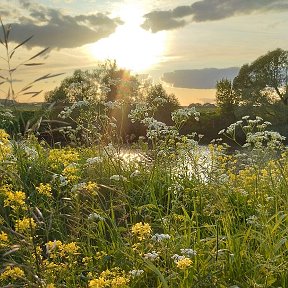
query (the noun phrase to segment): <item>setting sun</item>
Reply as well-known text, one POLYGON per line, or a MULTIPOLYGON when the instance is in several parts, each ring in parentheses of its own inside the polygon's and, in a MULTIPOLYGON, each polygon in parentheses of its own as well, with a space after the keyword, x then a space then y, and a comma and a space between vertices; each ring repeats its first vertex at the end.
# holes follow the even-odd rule
POLYGON ((115 59, 119 66, 132 70, 135 72, 142 72, 156 64, 161 62, 165 48, 166 32, 161 32, 153 34, 145 30, 140 27, 142 21, 143 9, 138 5, 126 5, 117 13, 124 22, 124 24, 118 27, 114 34, 109 37, 87 46, 89 52, 96 60, 115 59))

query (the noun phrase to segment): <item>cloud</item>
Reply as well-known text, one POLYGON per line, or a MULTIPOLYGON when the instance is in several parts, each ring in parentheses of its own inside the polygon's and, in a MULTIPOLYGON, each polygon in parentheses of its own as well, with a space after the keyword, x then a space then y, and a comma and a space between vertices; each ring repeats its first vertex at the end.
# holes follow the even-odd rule
POLYGON ((165 82, 173 85, 173 87, 183 88, 198 89, 211 89, 215 88, 217 82, 223 78, 232 79, 238 75, 239 69, 238 67, 231 67, 229 68, 218 69, 216 68, 194 69, 190 70, 177 70, 173 72, 165 73, 163 74, 162 79, 165 82))
POLYGON ((56 48, 72 48, 79 47, 86 44, 95 42, 103 38, 107 37, 114 32, 118 25, 124 24, 119 18, 109 18, 106 14, 100 13, 85 15, 77 15, 73 16, 67 15, 58 10, 53 8, 49 8, 27 0, 18 0, 24 13, 12 24, 12 31, 10 35, 10 40, 20 43, 26 38, 32 35, 34 36, 31 41, 27 42, 27 46, 38 46, 56 48))
POLYGON ((242 15, 256 13, 262 13, 270 11, 279 11, 288 10, 288 0, 216 0, 202 0, 194 2, 191 6, 179 6, 172 10, 164 11, 153 11, 144 15, 145 20, 142 26, 144 29, 156 32, 163 30, 169 30, 184 26, 192 22, 214 21, 227 18, 238 15, 242 15), (189 19, 186 18, 190 15, 189 19))

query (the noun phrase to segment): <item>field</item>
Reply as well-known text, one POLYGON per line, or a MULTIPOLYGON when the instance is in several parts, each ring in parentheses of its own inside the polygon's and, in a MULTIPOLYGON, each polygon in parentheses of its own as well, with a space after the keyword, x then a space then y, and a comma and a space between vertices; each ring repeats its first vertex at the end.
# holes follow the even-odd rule
POLYGON ((259 119, 251 120, 247 117, 223 131, 226 136, 236 141, 235 129, 242 128, 248 140, 240 152, 228 153, 225 144, 210 144, 204 154, 197 137, 181 136, 177 132, 184 118, 188 115, 198 118, 198 114, 192 109, 186 108, 174 113, 175 127, 171 130, 154 120, 147 119, 147 139, 140 138, 129 153, 124 153, 120 144, 104 141, 96 145, 52 148, 32 135, 17 141, 12 140, 4 130, 0 130, 0 213, 1 287, 153 287, 288 287, 287 237, 288 177, 288 154, 278 133, 265 131, 268 124, 259 119))

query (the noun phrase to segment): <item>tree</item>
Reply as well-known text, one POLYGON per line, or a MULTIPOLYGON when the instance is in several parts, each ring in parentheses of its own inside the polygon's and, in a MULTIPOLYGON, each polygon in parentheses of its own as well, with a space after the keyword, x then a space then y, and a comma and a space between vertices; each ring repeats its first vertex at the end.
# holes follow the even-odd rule
POLYGON ((171 112, 172 112, 177 109, 180 108, 180 104, 178 100, 174 94, 168 94, 161 83, 158 84, 152 84, 145 88, 146 92, 145 90, 146 98, 146 102, 151 105, 152 105, 158 108, 157 109, 155 115, 154 115, 156 119, 164 122, 167 124, 171 124, 173 123, 171 119, 171 112))
POLYGON ((226 115, 234 116, 234 112, 236 107, 238 106, 239 102, 237 95, 234 90, 233 87, 232 81, 227 79, 223 79, 219 81, 218 81, 216 85, 216 90, 217 88, 216 95, 216 102, 217 104, 220 108, 222 113, 226 115))
POLYGON ((131 75, 130 71, 117 67, 116 62, 107 60, 104 64, 99 65, 96 69, 89 71, 75 70, 72 76, 67 77, 61 82, 60 86, 49 92, 45 96, 46 102, 69 103, 95 98, 103 99, 107 101, 123 100, 127 102, 132 102, 137 98, 139 86, 140 85, 136 77, 131 75))
POLYGON ((255 106, 259 106, 267 104, 271 104, 280 100, 284 105, 288 105, 288 52, 279 48, 277 50, 271 51, 260 57, 250 64, 246 64, 242 66, 237 77, 233 80, 233 85, 235 92, 241 99, 242 104, 247 105, 251 104, 255 106))

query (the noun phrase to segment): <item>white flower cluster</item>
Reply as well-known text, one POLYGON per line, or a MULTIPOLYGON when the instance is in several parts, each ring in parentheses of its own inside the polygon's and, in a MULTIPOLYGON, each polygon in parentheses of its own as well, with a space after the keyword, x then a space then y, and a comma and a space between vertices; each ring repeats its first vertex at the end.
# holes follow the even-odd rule
POLYGON ((159 234, 157 233, 153 235, 151 239, 158 242, 162 242, 161 241, 170 239, 172 237, 168 234, 159 234))
POLYGON ((182 108, 178 109, 175 111, 171 113, 172 120, 177 124, 180 124, 187 121, 188 120, 193 116, 196 121, 200 121, 199 120, 200 113, 196 111, 195 107, 188 107, 186 108, 182 108))
POLYGON ((66 177, 60 174, 53 174, 52 179, 53 182, 59 181, 59 183, 60 187, 63 187, 68 185, 68 181, 66 177))
POLYGON ((140 269, 141 270, 133 270, 129 271, 129 275, 130 273, 132 277, 137 277, 144 273, 144 270, 140 269))
POLYGON ((73 103, 69 108, 68 106, 64 107, 64 109, 59 113, 58 117, 64 119, 68 118, 70 116, 74 109, 79 108, 81 108, 83 106, 88 106, 89 104, 89 102, 85 100, 81 101, 80 101, 73 103))
POLYGON ((117 181, 127 181, 127 178, 121 175, 112 175, 110 178, 110 180, 117 181))
POLYGON ((187 257, 192 257, 197 255, 197 251, 194 250, 190 248, 182 248, 184 249, 180 249, 182 255, 175 254, 170 258, 173 259, 175 263, 179 261, 180 260, 185 259, 187 257))
POLYGON ((147 103, 137 103, 135 109, 131 110, 128 116, 131 120, 132 123, 135 123, 136 121, 140 121, 145 118, 148 117, 149 117, 151 110, 152 112, 152 108, 150 105, 149 107, 147 103))
POLYGON ((197 255, 197 251, 194 250, 190 248, 185 248, 187 249, 180 249, 180 250, 182 254, 187 256, 190 257, 195 256, 197 255))
POLYGON ((153 251, 150 253, 151 252, 144 254, 144 258, 152 261, 156 260, 159 256, 159 254, 155 251, 153 251))
POLYGON ((89 213, 88 220, 93 221, 103 221, 106 219, 100 215, 96 213, 91 213, 90 215, 89 213))
POLYGON ((98 157, 87 158, 86 160, 86 164, 88 165, 92 165, 96 163, 100 163, 103 162, 103 158, 98 156, 98 157))

